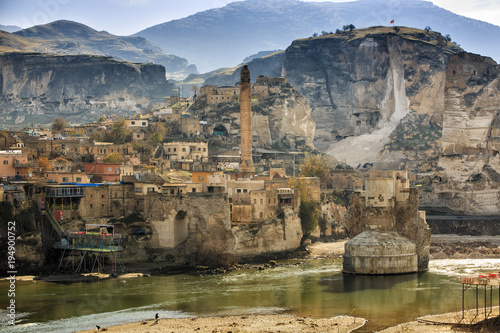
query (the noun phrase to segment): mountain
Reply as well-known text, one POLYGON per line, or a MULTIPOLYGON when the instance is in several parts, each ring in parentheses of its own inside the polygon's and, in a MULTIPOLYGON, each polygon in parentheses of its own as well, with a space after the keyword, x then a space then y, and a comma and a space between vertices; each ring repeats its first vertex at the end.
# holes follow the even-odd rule
POLYGON ((18 26, 10 25, 4 25, 0 24, 0 30, 5 31, 10 33, 15 32, 21 30, 22 30, 22 28, 18 26))
POLYGON ((164 50, 157 46, 140 37, 128 37, 116 36, 103 31, 99 32, 85 25, 72 21, 60 20, 48 24, 35 26, 30 28, 15 32, 14 36, 29 38, 30 43, 37 41, 38 45, 27 50, 20 45, 17 50, 24 51, 70 55, 83 54, 88 54, 104 56, 110 56, 118 60, 122 60, 143 63, 153 63, 163 65, 166 69, 167 73, 167 77, 178 79, 197 72, 196 67, 188 64, 187 60, 173 55, 167 54, 164 50))
POLYGON ((293 40, 310 36, 316 33, 335 31, 347 24, 353 24, 358 28, 373 26, 388 26, 390 21, 394 19, 396 25, 421 28, 428 26, 444 35, 449 34, 456 42, 469 51, 492 57, 500 62, 500 44, 495 42, 500 34, 500 27, 458 15, 434 5, 430 2, 418 0, 362 0, 342 3, 322 2, 304 2, 296 0, 248 0, 231 3, 223 7, 204 11, 182 19, 170 21, 150 27, 135 34, 155 43, 169 52, 188 59, 190 63, 195 63, 202 73, 222 67, 231 67, 240 63, 245 57, 263 50, 278 49, 285 49, 293 40))

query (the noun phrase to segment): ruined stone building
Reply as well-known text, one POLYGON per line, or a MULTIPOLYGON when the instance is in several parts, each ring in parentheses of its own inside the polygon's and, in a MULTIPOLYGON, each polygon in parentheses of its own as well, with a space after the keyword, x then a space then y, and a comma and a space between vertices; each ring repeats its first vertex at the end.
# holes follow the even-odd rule
POLYGON ((370 171, 370 177, 365 180, 365 191, 357 192, 350 203, 348 214, 348 231, 351 238, 345 245, 345 253, 343 259, 343 271, 347 273, 362 274, 395 274, 422 271, 428 269, 430 241, 430 230, 425 220, 425 212, 418 210, 418 189, 409 187, 409 183, 407 171, 370 171))

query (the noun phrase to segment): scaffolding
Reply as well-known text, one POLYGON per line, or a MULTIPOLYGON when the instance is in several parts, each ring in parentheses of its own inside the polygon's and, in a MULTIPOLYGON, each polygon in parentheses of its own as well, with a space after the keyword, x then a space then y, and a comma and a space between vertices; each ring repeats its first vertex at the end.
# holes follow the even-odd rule
POLYGON ((54 248, 63 250, 58 268, 59 271, 62 266, 67 252, 65 268, 71 263, 75 273, 79 273, 83 270, 86 271, 91 267, 91 274, 96 268, 99 273, 104 271, 104 268, 106 259, 110 259, 111 265, 111 271, 115 272, 119 270, 124 271, 125 268, 118 254, 123 250, 121 243, 122 234, 114 234, 114 225, 86 224, 86 231, 72 232, 64 232, 60 242, 54 243, 54 248))
MULTIPOLYGON (((475 300, 476 314, 473 320, 476 320, 479 315, 479 292, 480 286, 484 286, 484 319, 486 320, 488 316, 492 314, 493 310, 493 286, 500 286, 500 273, 489 273, 485 275, 481 274, 476 276, 468 277, 461 277, 462 289, 462 317, 460 321, 464 320, 465 316, 465 292, 470 288, 475 288, 475 300), (488 307, 488 285, 489 287, 489 310, 488 307)), ((500 301, 500 287, 499 289, 499 303, 500 301)))
MULTIPOLYGON (((58 267, 58 271, 62 268, 64 260, 66 258, 65 269, 71 263, 75 273, 88 270, 92 273, 96 270, 101 273, 104 269, 106 260, 111 263, 111 271, 115 273, 119 269, 126 270, 119 256, 119 252, 123 250, 121 243, 122 236, 114 233, 114 225, 87 224, 84 231, 72 232, 64 231, 61 227, 54 213, 59 207, 59 212, 63 212, 66 208, 72 210, 77 208, 80 201, 85 195, 85 187, 100 186, 101 184, 66 183, 65 184, 49 185, 44 187, 45 195, 45 199, 41 205, 42 213, 47 218, 51 225, 53 230, 57 233, 59 241, 54 243, 53 247, 62 251, 58 267)), ((63 219, 61 214, 58 219, 63 219)))

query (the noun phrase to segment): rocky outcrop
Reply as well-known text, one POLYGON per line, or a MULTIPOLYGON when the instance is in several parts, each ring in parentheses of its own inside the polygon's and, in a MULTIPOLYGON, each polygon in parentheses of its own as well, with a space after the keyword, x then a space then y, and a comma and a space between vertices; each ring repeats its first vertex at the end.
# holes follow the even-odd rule
POLYGON ((379 160, 380 153, 389 141, 390 135, 408 114, 428 114, 439 118, 444 105, 443 91, 445 82, 446 61, 452 46, 443 41, 443 37, 436 33, 426 33, 416 29, 402 28, 398 31, 388 27, 361 29, 351 33, 335 34, 294 41, 285 53, 284 66, 288 80, 310 101, 313 109, 313 118, 318 125, 316 130, 315 145, 320 149, 326 151, 337 159, 355 166, 360 163, 379 160), (352 154, 353 149, 359 153, 352 154), (435 45, 442 42, 442 46, 435 45))
POLYGON ((499 128, 500 118, 500 66, 490 58, 463 52, 450 57, 446 74, 445 104, 443 119, 442 136, 438 143, 441 149, 434 181, 426 186, 430 194, 423 197, 423 205, 448 207, 453 210, 470 214, 488 215, 500 212, 499 194, 500 186, 500 132, 499 128))
POLYGON ((164 67, 159 65, 134 63, 117 61, 109 57, 83 55, 73 56, 61 56, 33 53, 7 53, 0 56, 0 85, 1 89, 0 102, 0 120, 4 125, 33 122, 39 124, 49 124, 52 118, 58 116, 79 122, 92 121, 100 114, 121 113, 134 113, 151 107, 164 101, 164 97, 172 93, 174 86, 166 81, 164 67))
MULTIPOLYGON (((268 96, 260 98, 254 98, 251 105, 252 113, 252 134, 256 146, 270 148, 297 147, 301 148, 312 147, 316 125, 312 117, 312 111, 308 101, 298 91, 288 84, 270 87, 268 96)), ((200 100, 191 108, 195 112, 204 114, 203 118, 216 127, 224 127, 231 136, 237 138, 240 134, 239 103, 222 103, 215 105, 208 106, 200 100)))

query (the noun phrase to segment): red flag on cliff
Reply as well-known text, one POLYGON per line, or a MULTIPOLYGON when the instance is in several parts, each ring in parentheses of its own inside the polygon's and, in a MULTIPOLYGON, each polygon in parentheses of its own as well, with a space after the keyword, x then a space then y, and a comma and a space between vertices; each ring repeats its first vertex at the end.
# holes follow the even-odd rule
POLYGON ((390 23, 393 24, 394 24, 394 20, 391 20, 390 23))

